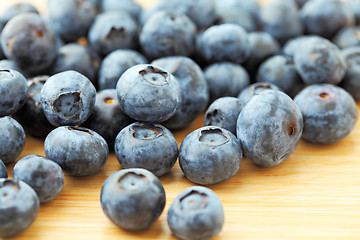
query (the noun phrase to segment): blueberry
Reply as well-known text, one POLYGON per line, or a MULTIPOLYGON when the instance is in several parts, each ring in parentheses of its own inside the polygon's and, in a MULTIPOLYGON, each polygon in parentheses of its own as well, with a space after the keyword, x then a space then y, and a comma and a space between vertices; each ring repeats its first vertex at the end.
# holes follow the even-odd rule
POLYGON ((195 130, 185 137, 181 144, 179 152, 179 164, 186 178, 195 183, 205 185, 219 183, 225 181, 235 175, 239 169, 242 158, 242 152, 240 144, 235 135, 225 129, 214 126, 207 126, 195 130))
POLYGON ((5 55, 10 59, 15 61, 18 66, 25 72, 31 75, 35 75, 47 70, 47 69, 54 61, 56 57, 56 45, 55 36, 51 28, 47 26, 41 17, 35 13, 24 13, 14 17, 7 23, 2 32, 1 37, 1 45, 5 55))
POLYGON ((227 23, 229 24, 224 24, 213 26, 207 29, 198 36, 197 47, 197 51, 199 56, 205 61, 210 63, 213 62, 220 62, 227 61, 241 64, 245 62, 249 58, 250 54, 250 47, 247 33, 245 29, 240 26, 233 24, 227 23))
POLYGON ((138 121, 161 122, 166 120, 173 116, 180 107, 182 102, 182 91, 178 82, 173 75, 161 69, 151 65, 140 64, 132 67, 125 71, 119 80, 116 87, 119 103, 125 114, 138 121))
POLYGON ((48 9, 50 21, 53 28, 56 33, 66 42, 75 42, 78 38, 87 36, 88 31, 94 20, 99 11, 96 1, 90 0, 48 0, 48 9))
POLYGON ((4 70, 8 69, 6 70, 14 70, 23 74, 24 76, 24 73, 15 62, 15 61, 7 59, 3 59, 1 60, 0 61, 0 69, 4 70))
POLYGON ((135 20, 138 20, 142 11, 142 6, 132 0, 102 0, 101 3, 102 9, 104 12, 115 11, 124 11, 131 15, 135 20))
POLYGON ((306 41, 300 45, 297 51, 295 51, 294 58, 295 66, 303 81, 308 84, 323 83, 327 83, 336 84, 340 82, 343 78, 346 70, 346 66, 345 61, 341 55, 339 50, 334 44, 327 40, 322 38, 311 38, 306 41))
POLYGON ((354 27, 349 27, 343 28, 338 32, 337 33, 332 40, 334 44, 338 46, 340 49, 349 47, 360 46, 360 27, 356 26, 354 27))
POLYGON ((95 104, 96 89, 87 77, 75 71, 65 71, 60 73, 59 73, 52 76, 46 81, 41 90, 40 95, 40 99, 45 115, 49 122, 55 126, 64 125, 78 125, 86 121, 86 120, 91 114, 95 104))
POLYGON ((195 50, 195 46, 197 29, 194 23, 184 14, 176 12, 163 10, 165 11, 160 11, 152 15, 144 25, 140 35, 140 42, 144 55, 149 59, 154 59, 166 56, 176 55, 189 56, 193 54, 195 50))
POLYGON ((353 10, 355 17, 355 21, 356 25, 359 25, 360 21, 360 1, 358 0, 349 0, 345 2, 345 3, 349 5, 349 7, 353 10))
POLYGON ((105 89, 117 88, 116 87, 117 82, 123 73, 129 68, 136 65, 141 64, 145 64, 148 62, 144 56, 140 53, 134 50, 126 49, 120 49, 112 52, 105 57, 102 62, 99 70, 98 87, 100 90, 105 89))
POLYGON ((236 136, 236 132, 237 118, 245 104, 239 99, 235 97, 222 97, 214 101, 207 109, 205 113, 204 122, 204 126, 217 126, 225 129, 231 132, 236 136))
POLYGON ((0 18, 0 22, 4 25, 12 18, 20 14, 25 13, 32 12, 38 14, 39 14, 38 9, 37 11, 36 7, 29 3, 24 2, 20 2, 12 5, 5 9, 0 18))
POLYGON ((341 28, 354 25, 355 21, 355 16, 352 10, 348 5, 341 1, 337 0, 311 0, 306 2, 300 12, 301 17, 304 24, 305 29, 305 33, 310 34, 314 34, 319 35, 326 38, 331 39, 341 28))
POLYGON ((280 90, 277 86, 271 83, 267 82, 258 82, 250 85, 244 89, 239 93, 237 97, 240 99, 244 106, 253 96, 254 96, 266 90, 272 89, 273 90, 280 90))
POLYGON ((330 84, 315 84, 307 87, 297 94, 294 100, 299 107, 304 118, 304 130, 302 136, 305 140, 313 143, 328 144, 338 142, 347 136, 355 126, 358 114, 358 110, 355 102, 351 95, 341 88, 330 84))
POLYGON ((13 178, 20 180, 26 183, 33 188, 37 195, 41 204, 52 200, 58 196, 62 190, 64 185, 64 175, 62 170, 60 166, 56 163, 44 157, 36 155, 28 155, 17 162, 14 167, 13 172, 13 178))
POLYGON ((182 99, 182 103, 179 110, 169 119, 161 124, 172 130, 184 128, 187 126, 199 116, 205 109, 209 100, 209 95, 207 82, 201 69, 192 59, 182 56, 172 56, 158 59, 152 62, 152 64, 171 73, 178 81, 182 90, 183 95, 182 99))
POLYGON ((293 97, 304 87, 304 84, 296 69, 292 58, 282 55, 278 55, 271 57, 261 64, 258 71, 256 78, 256 82, 267 82, 271 83, 275 85, 290 96, 293 97))
POLYGON ((121 11, 117 12, 106 12, 101 14, 97 16, 89 31, 88 35, 88 39, 91 46, 94 49, 101 55, 104 56, 113 51, 117 49, 135 49, 138 44, 138 27, 137 23, 128 13, 121 11))
POLYGON ((210 239, 220 232, 224 223, 224 210, 220 199, 211 189, 199 186, 192 186, 181 192, 174 200, 169 209, 167 217, 168 224, 173 234, 180 239, 210 239))
POLYGON ((10 163, 15 161, 22 151, 24 147, 25 143, 25 134, 24 130, 20 124, 15 120, 8 116, 0 118, 0 142, 2 143, 0 146, 0 159, 6 164, 10 163))
POLYGON ((315 41, 317 40, 322 41, 323 39, 322 37, 315 35, 304 35, 306 36, 301 36, 288 40, 282 49, 282 53, 287 56, 293 58, 295 53, 303 43, 304 45, 308 44, 307 42, 308 40, 310 44, 311 41, 315 41))
POLYGON ((229 23, 236 24, 242 27, 248 32, 252 32, 256 31, 257 25, 257 19, 255 19, 251 12, 247 10, 236 4, 237 3, 243 1, 216 1, 217 24, 222 24, 229 23))
POLYGON ((244 68, 240 65, 235 63, 225 62, 217 63, 212 64, 205 68, 204 73, 209 89, 210 99, 210 103, 217 99, 221 97, 230 96, 234 97, 241 91, 250 84, 250 79, 248 74, 244 68))
POLYGON ((147 228, 156 221, 163 211, 166 201, 164 188, 158 178, 150 172, 144 169, 125 169, 116 172, 106 179, 101 190, 101 206, 106 216, 116 225, 124 229, 132 231, 142 230, 147 228))
POLYGON ((39 209, 39 201, 37 196, 34 190, 28 185, 22 181, 10 179, 0 178, 0 236, 2 238, 7 238, 15 236, 26 230, 34 221, 37 216, 39 209))
POLYGON ((240 141, 245 156, 257 165, 265 167, 270 167, 279 164, 291 155, 299 143, 303 129, 303 118, 299 108, 290 97, 281 91, 273 90, 266 90, 254 96, 250 100, 244 107, 240 113, 237 122, 237 136, 240 141))
POLYGON ((10 115, 14 113, 20 109, 25 103, 27 97, 28 89, 27 83, 25 77, 20 73, 14 70, 0 70, 0 117, 10 115))
POLYGON ((116 136, 122 129, 134 121, 126 115, 122 110, 117 99, 116 89, 105 89, 96 93, 96 98, 95 105, 93 111, 91 115, 83 125, 84 126, 100 134, 106 141, 110 149, 113 149, 116 136))
POLYGON ((107 159, 109 150, 108 151, 108 146, 104 138, 97 133, 89 129, 80 127, 63 126, 55 129, 49 133, 44 142, 44 149, 46 157, 59 164, 63 170, 74 176, 87 176, 99 172, 104 165, 107 159))
POLYGON ((176 140, 171 132, 160 124, 144 123, 136 122, 122 129, 117 136, 115 142, 115 151, 117 159, 123 168, 143 168, 151 172, 158 177, 163 175, 170 171, 177 159, 178 155, 178 146, 176 140))
POLYGON ((341 53, 345 60, 347 64, 347 69, 344 77, 340 84, 340 86, 350 93, 353 96, 356 101, 360 101, 360 46, 358 47, 354 47, 346 48, 341 51, 341 53))
POLYGON ((50 131, 54 129, 53 125, 51 125, 45 116, 41 105, 40 96, 40 92, 45 82, 49 77, 47 76, 37 76, 39 77, 32 78, 27 80, 28 88, 28 92, 26 101, 22 108, 21 108, 14 114, 12 116, 15 120, 19 122, 24 129, 26 133, 34 137, 42 138, 46 136, 50 131))
POLYGON ((5 165, 2 161, 1 159, 0 161, 0 178, 7 178, 8 176, 7 170, 5 165))

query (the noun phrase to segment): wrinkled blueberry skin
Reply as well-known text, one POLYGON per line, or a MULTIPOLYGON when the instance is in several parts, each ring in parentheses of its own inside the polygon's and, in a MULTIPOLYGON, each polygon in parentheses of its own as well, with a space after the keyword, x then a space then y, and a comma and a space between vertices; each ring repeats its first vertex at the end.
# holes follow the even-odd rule
POLYGON ((177 159, 178 155, 178 146, 176 140, 171 132, 160 124, 144 123, 136 122, 122 129, 117 136, 115 142, 115 153, 118 160, 122 167, 123 168, 142 168, 148 170, 158 177, 163 175, 170 171, 177 159))
POLYGON ((259 18, 261 28, 263 31, 268 33, 278 40, 280 44, 283 44, 290 39, 300 35, 303 33, 303 27, 299 16, 297 10, 296 5, 291 4, 286 1, 273 1, 273 2, 266 4, 260 9, 259 18))
POLYGON ((37 216, 39 209, 39 201, 37 196, 34 190, 28 185, 22 181, 10 179, 0 178, 0 236, 2 238, 9 238, 17 235, 26 230, 34 221, 37 216))
POLYGON ((52 200, 58 196, 62 190, 64 185, 64 175, 62 170, 60 166, 56 163, 44 157, 36 155, 29 155, 19 160, 15 165, 13 171, 13 178, 20 180, 28 184, 36 193, 39 199, 40 203, 44 203, 48 202, 52 200))
POLYGON ((0 161, 0 178, 7 178, 8 176, 7 170, 5 165, 2 161, 1 159, 0 161))
POLYGON ((173 75, 161 69, 151 65, 141 64, 132 67, 125 71, 119 80, 116 87, 118 99, 121 107, 126 114, 137 121, 162 122, 173 116, 180 107, 182 102, 182 91, 180 85, 173 75))
POLYGON ((354 25, 355 21, 355 16, 352 10, 348 5, 341 1, 335 0, 311 0, 306 2, 300 12, 301 17, 303 22, 306 34, 314 34, 330 39, 342 28, 354 25))
POLYGON ((341 56, 340 51, 335 45, 326 39, 321 39, 313 38, 302 43, 299 47, 297 51, 295 51, 294 60, 295 66, 299 74, 304 82, 308 84, 325 83, 338 84, 343 78, 345 74, 346 68, 346 64, 344 58, 341 56))
POLYGON ((304 118, 304 130, 302 135, 303 139, 311 143, 326 144, 334 143, 339 141, 346 137, 349 134, 356 124, 358 113, 357 107, 355 102, 351 95, 341 88, 330 84, 317 84, 309 86, 304 89, 295 97, 294 101, 299 107, 304 118))
POLYGON ((187 56, 191 56, 195 50, 197 29, 195 24, 191 20, 191 19, 184 14, 172 11, 167 11, 159 11, 151 16, 144 25, 140 35, 140 42, 144 55, 149 59, 154 59, 162 57, 176 55, 187 56))
POLYGON ((217 126, 225 129, 231 132, 236 136, 236 131, 237 119, 241 111, 244 106, 243 102, 239 99, 235 97, 222 97, 214 101, 207 109, 205 113, 204 122, 204 126, 217 126))
POLYGON ((132 16, 135 20, 138 20, 140 15, 142 11, 142 9, 141 5, 138 4, 132 0, 102 0, 101 2, 102 10, 103 12, 116 11, 122 11, 126 12, 132 16))
POLYGON ((353 27, 347 27, 342 29, 336 34, 332 40, 334 44, 340 48, 341 49, 351 47, 360 46, 360 38, 359 40, 360 34, 360 28, 359 26, 355 26, 353 27))
POLYGON ((44 20, 36 13, 25 13, 16 16, 9 21, 4 28, 1 35, 1 43, 2 49, 7 58, 15 61, 18 66, 25 72, 31 75, 36 75, 47 69, 54 61, 56 57, 56 50, 57 48, 55 36, 51 28, 45 24, 44 20))
POLYGON ((118 12, 106 12, 98 15, 95 20, 90 29, 88 35, 88 39, 91 46, 94 49, 101 55, 104 56, 117 49, 135 49, 138 45, 138 26, 136 21, 128 14, 125 12, 122 11, 118 12))
POLYGON ((294 97, 304 86, 304 84, 296 69, 292 58, 282 55, 277 55, 268 59, 260 65, 259 70, 256 77, 256 82, 268 82, 273 84, 277 86, 284 92, 288 94, 289 96, 294 97))
POLYGON ((201 114, 205 110, 209 100, 208 86, 202 70, 192 59, 182 56, 171 56, 158 59, 152 62, 152 64, 171 73, 178 81, 182 90, 183 95, 182 99, 182 103, 179 110, 169 119, 163 122, 161 124, 172 130, 176 130, 181 129, 187 126, 201 114))
POLYGON ((40 95, 40 99, 44 113, 46 117, 52 125, 56 126, 63 125, 78 125, 86 121, 86 120, 91 114, 95 104, 96 90, 90 80, 80 73, 73 71, 65 71, 60 73, 59 73, 52 76, 46 81, 41 90, 40 95))
POLYGON ((240 65, 235 63, 225 62, 215 63, 210 65, 204 69, 204 73, 209 89, 210 99, 210 103, 217 99, 221 97, 230 96, 234 97, 236 95, 250 84, 250 79, 248 74, 244 68, 240 65))
POLYGON ((43 111, 40 99, 40 92, 44 84, 49 77, 47 76, 40 76, 27 80, 28 90, 27 98, 25 103, 22 108, 20 108, 14 115, 13 113, 13 118, 19 122, 22 126, 24 128, 25 132, 34 137, 42 138, 46 137, 48 133, 54 129, 54 128, 47 119, 43 111))
POLYGON ((64 171, 74 176, 87 176, 99 172, 104 165, 107 159, 109 150, 105 139, 97 133, 87 128, 66 126, 62 126, 53 130, 46 138, 44 144, 44 149, 46 157, 60 165, 64 171))
POLYGON ((87 47, 76 43, 70 43, 58 48, 57 59, 52 67, 51 71, 50 71, 52 75, 65 71, 71 70, 76 71, 84 75, 94 84, 96 83, 97 79, 97 75, 100 64, 100 56, 87 47))
POLYGON ((15 161, 22 151, 24 147, 25 143, 25 134, 24 130, 20 124, 15 120, 8 116, 0 118, 0 140, 2 143, 0 146, 0 159, 6 164, 10 163, 15 161))
POLYGON ((120 49, 112 52, 105 57, 102 62, 99 70, 98 87, 99 90, 116 88, 116 84, 123 73, 129 68, 136 65, 141 64, 145 64, 148 62, 144 56, 140 53, 134 50, 128 49, 120 49))
POLYGON ((259 94, 252 97, 248 103, 244 107, 240 113, 237 122, 237 136, 240 141, 245 156, 258 165, 264 167, 270 167, 279 164, 291 155, 294 151, 299 143, 303 129, 303 118, 299 108, 290 97, 281 91, 271 90, 266 90, 259 94))
POLYGON ((14 70, 0 70, 0 117, 10 115, 14 113, 20 109, 25 103, 27 96, 28 92, 28 88, 26 80, 24 76, 20 73, 14 70))
POLYGON ((210 239, 220 232, 224 223, 224 210, 220 199, 211 189, 200 186, 192 186, 181 192, 174 200, 169 209, 167 216, 167 222, 172 232, 177 238, 184 239, 210 239))
POLYGON ((204 185, 219 183, 225 181, 235 175, 239 169, 242 158, 242 152, 240 143, 234 134, 227 130, 216 126, 206 126, 195 130, 185 137, 181 144, 179 152, 179 163, 182 171, 187 179, 194 183, 204 185))
POLYGON ((229 24, 223 24, 210 27, 203 32, 199 34, 197 42, 197 53, 204 61, 209 63, 216 62, 220 62, 227 61, 241 64, 245 62, 249 58, 250 54, 250 46, 247 33, 245 29, 240 26, 233 24, 227 23, 229 24))
POLYGON ((237 97, 239 98, 244 105, 254 96, 262 92, 263 91, 271 89, 273 90, 277 90, 282 91, 277 86, 271 83, 267 82, 256 82, 258 83, 254 83, 248 86, 239 93, 237 97))
POLYGON ((159 179, 152 173, 144 169, 139 169, 133 168, 131 169, 124 169, 116 172, 106 179, 102 187, 100 200, 102 208, 106 216, 116 225, 126 230, 135 231, 142 230, 147 228, 156 221, 163 211, 166 201, 164 189, 159 179))
POLYGON ((24 3, 17 3, 13 5, 12 5, 6 9, 5 10, 2 14, 0 18, 0 24, 1 24, 5 25, 9 20, 15 16, 19 15, 19 14, 31 12, 38 14, 40 14, 39 13, 35 6, 31 5, 33 4, 22 2, 24 3))
POLYGON ((96 1, 90 0, 48 0, 48 9, 50 21, 53 28, 56 33, 60 36, 63 41, 68 42, 75 42, 78 38, 87 36, 88 31, 94 20, 99 11, 96 1))
POLYGON ((356 101, 360 101, 360 64, 359 66, 360 60, 360 47, 349 47, 351 48, 346 48, 341 51, 341 53, 345 60, 347 64, 347 69, 344 77, 340 84, 341 87, 351 94, 356 101))
POLYGON ((122 110, 117 99, 116 89, 105 89, 96 93, 96 99, 94 108, 92 113, 83 126, 84 126, 96 132, 102 136, 106 141, 110 149, 113 150, 115 139, 117 135, 122 129, 130 124, 134 121, 125 114, 122 110))
POLYGON ((280 53, 280 46, 276 39, 273 38, 270 34, 263 32, 254 32, 248 34, 248 37, 251 50, 251 53, 249 58, 244 65, 247 71, 250 75, 255 76, 259 66, 267 59, 272 56, 280 53))
POLYGON ((311 45, 311 41, 318 41, 316 40, 322 41, 324 38, 321 37, 316 35, 304 35, 306 36, 301 36, 288 40, 282 49, 282 53, 287 56, 293 58, 295 53, 303 43, 305 45, 309 44, 307 42, 308 40, 311 45))

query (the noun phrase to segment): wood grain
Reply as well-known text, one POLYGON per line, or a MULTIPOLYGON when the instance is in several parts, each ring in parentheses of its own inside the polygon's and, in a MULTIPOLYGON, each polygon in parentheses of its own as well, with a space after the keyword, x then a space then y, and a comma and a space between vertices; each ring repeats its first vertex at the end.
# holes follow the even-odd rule
MULTIPOLYGON (((328 145, 313 145, 302 142, 293 154, 285 161, 279 165, 271 168, 259 168, 252 164, 248 159, 244 159, 238 173, 231 179, 223 183, 210 186, 222 200, 225 211, 225 222, 223 230, 215 239, 360 239, 360 123, 358 122, 353 132, 346 138, 339 143, 328 145)), ((193 184, 184 178, 178 164, 166 176, 159 178, 165 187, 167 202, 164 212, 152 227, 145 231, 133 233, 122 230, 115 226, 105 217, 100 206, 99 195, 103 183, 108 176, 121 169, 114 154, 110 154, 108 161, 101 172, 89 177, 73 177, 66 175, 64 190, 57 198, 49 203, 41 205, 39 215, 31 227, 14 239, 174 239, 167 225, 166 216, 168 209, 174 198, 183 190, 193 184)), ((18 159, 31 154, 37 154, 44 155, 43 146, 43 140, 27 137, 25 149, 18 159)), ((174 134, 179 144, 186 135, 197 128, 203 126, 203 116, 201 116, 187 128, 174 134)), ((15 0, 1 0, 1 8, 19 1, 15 0)), ((44 9, 44 0, 32 1, 39 9, 44 9)), ((7 167, 11 177, 14 163, 7 167)))

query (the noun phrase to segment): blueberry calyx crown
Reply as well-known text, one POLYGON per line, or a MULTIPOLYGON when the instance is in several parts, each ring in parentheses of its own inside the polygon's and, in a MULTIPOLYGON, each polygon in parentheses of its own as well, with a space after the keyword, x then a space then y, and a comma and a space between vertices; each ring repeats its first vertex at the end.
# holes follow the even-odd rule
POLYGON ((80 92, 70 92, 68 93, 64 93, 59 95, 59 97, 54 100, 54 106, 55 112, 59 113, 63 113, 63 116, 66 118, 75 116, 80 113, 80 112, 82 108, 80 98, 80 92))
POLYGON ((82 132, 86 133, 90 135, 94 135, 87 129, 82 127, 70 126, 69 125, 68 130, 73 131, 73 130, 82 132))
POLYGON ((166 72, 158 68, 152 66, 148 66, 148 67, 138 72, 143 78, 144 80, 153 85, 157 85, 161 86, 169 83, 169 74, 166 72))
POLYGON ((190 192, 181 198, 180 197, 179 203, 180 201, 180 207, 182 210, 186 210, 201 209, 206 207, 208 202, 208 196, 204 193, 195 190, 191 190, 190 192))
POLYGON ((199 141, 203 143, 212 147, 214 147, 222 145, 228 142, 229 140, 229 139, 221 129, 217 128, 209 128, 201 131, 200 134, 199 141))
POLYGON ((160 127, 155 125, 145 124, 135 124, 129 129, 132 135, 135 139, 147 140, 151 140, 160 137, 163 133, 163 129, 160 127))
POLYGON ((149 180, 148 179, 145 175, 133 172, 128 172, 123 175, 119 177, 118 182, 120 187, 123 189, 132 191, 136 189, 144 189, 144 187, 148 184, 149 180))

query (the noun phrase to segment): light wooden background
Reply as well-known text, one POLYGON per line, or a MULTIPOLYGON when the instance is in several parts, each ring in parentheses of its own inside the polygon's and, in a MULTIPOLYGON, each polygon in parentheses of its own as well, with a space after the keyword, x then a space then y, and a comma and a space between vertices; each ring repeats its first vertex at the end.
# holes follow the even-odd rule
MULTIPOLYGON (((249 159, 244 159, 236 176, 223 183, 210 186, 222 200, 225 211, 225 222, 223 231, 214 239, 360 239, 360 122, 353 131, 344 141, 326 146, 318 145, 312 145, 302 142, 294 153, 280 165, 270 168, 259 168, 250 163, 249 159)), ((77 178, 66 175, 64 190, 56 199, 49 203, 41 205, 38 217, 31 227, 15 239, 174 239, 167 225, 166 216, 169 207, 174 198, 184 189, 193 185, 183 177, 178 164, 165 176, 160 178, 165 188, 167 199, 167 204, 162 215, 150 229, 137 233, 123 231, 114 225, 105 217, 100 206, 99 195, 103 183, 108 176, 121 169, 114 154, 111 154, 103 170, 94 176, 77 178)), ((29 137, 26 141, 26 146, 19 159, 27 155, 34 154, 44 155, 43 146, 43 141, 29 137)), ((201 115, 193 124, 183 131, 174 133, 179 144, 186 135, 196 128, 203 126, 203 119, 201 115)), ((0 0, 0 9, 19 1, 11 0, 0 0)), ((45 0, 32 0, 33 4, 43 9, 45 0)), ((11 177, 13 164, 7 167, 11 177)), ((152 1, 142 1, 149 6, 152 1)))

